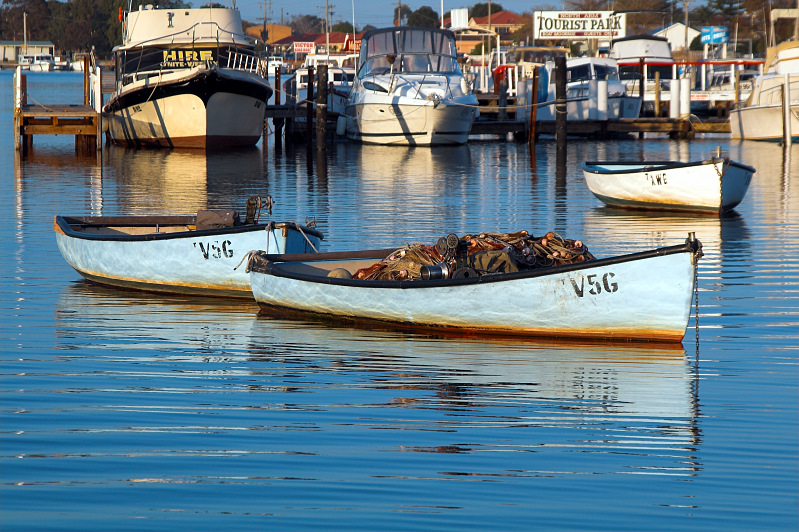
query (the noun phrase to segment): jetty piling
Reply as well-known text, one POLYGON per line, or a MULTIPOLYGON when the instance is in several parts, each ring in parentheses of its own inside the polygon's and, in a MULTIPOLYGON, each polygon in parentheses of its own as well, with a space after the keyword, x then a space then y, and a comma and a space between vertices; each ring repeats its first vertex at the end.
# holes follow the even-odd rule
POLYGON ((556 70, 555 74, 556 98, 555 106, 556 138, 557 149, 558 153, 566 151, 567 123, 567 104, 566 99, 567 95, 566 86, 566 60, 565 56, 557 56, 555 63, 556 70))
POLYGON ((316 145, 318 150, 322 150, 326 149, 326 139, 328 115, 327 109, 328 89, 328 64, 319 64, 318 69, 316 113, 316 145))

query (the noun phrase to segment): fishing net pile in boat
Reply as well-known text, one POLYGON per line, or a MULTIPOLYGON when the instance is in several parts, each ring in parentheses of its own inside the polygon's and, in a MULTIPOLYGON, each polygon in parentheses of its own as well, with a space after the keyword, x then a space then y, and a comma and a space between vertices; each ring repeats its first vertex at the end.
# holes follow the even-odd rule
POLYGON ((367 280, 401 280, 461 278, 518 271, 586 261, 596 259, 580 240, 565 239, 553 231, 536 238, 523 230, 512 233, 491 232, 458 237, 454 233, 442 238, 433 246, 417 243, 410 244, 395 251, 385 259, 369 267, 357 271, 352 278, 367 280))

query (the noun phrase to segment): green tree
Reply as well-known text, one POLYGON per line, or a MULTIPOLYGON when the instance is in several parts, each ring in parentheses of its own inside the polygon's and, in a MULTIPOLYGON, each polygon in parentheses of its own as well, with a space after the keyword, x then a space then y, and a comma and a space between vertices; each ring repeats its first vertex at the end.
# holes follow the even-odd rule
POLYGON ((324 32, 325 21, 320 17, 312 15, 295 15, 290 22, 290 26, 293 32, 298 34, 311 33, 319 33, 324 32))
POLYGON ((400 7, 395 7, 393 10, 393 19, 396 23, 397 20, 401 26, 403 24, 403 20, 407 20, 408 16, 412 13, 412 11, 409 6, 405 4, 401 4, 400 7))
POLYGON ((743 11, 742 0, 708 0, 707 7, 712 11, 722 16, 725 23, 731 26, 734 22, 736 17, 740 15, 743 11))
POLYGON ((331 31, 335 32, 348 33, 354 33, 353 27, 351 23, 347 21, 343 21, 336 24, 332 26, 331 31))
POLYGON ((422 6, 408 16, 407 24, 412 26, 431 27, 438 27, 439 25, 438 13, 428 6, 422 6))
MULTIPOLYGON (((476 3, 470 10, 470 16, 473 18, 484 17, 488 15, 489 11, 489 3, 476 3)), ((505 10, 500 4, 496 3, 491 3, 491 12, 492 14, 505 10)))

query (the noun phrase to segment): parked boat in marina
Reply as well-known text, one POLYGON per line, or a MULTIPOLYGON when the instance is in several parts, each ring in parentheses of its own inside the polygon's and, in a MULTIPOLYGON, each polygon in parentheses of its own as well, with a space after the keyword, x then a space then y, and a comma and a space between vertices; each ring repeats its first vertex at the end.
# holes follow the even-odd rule
MULTIPOLYGON (((600 119, 617 120, 621 118, 638 118, 641 110, 642 98, 628 94, 626 86, 620 79, 617 62, 613 59, 593 57, 568 58, 566 62, 567 120, 595 120, 600 119), (607 93, 605 97, 606 110, 601 110, 598 104, 599 92, 598 81, 606 81, 607 93)), ((542 121, 554 121, 556 93, 554 64, 548 63, 546 67, 548 82, 546 102, 538 107, 536 119, 542 121)))
POLYGON ((686 163, 674 161, 646 161, 584 162, 582 168, 588 187, 597 198, 610 206, 646 209, 708 212, 719 213, 734 208, 742 201, 748 189, 752 177, 756 170, 750 166, 733 161, 726 157, 716 156, 706 160, 686 163))
POLYGON ((730 127, 733 139, 782 141, 785 136, 786 116, 792 140, 799 140, 799 42, 790 41, 768 49, 765 65, 766 72, 754 78, 754 85, 750 96, 742 106, 730 111, 730 127), (786 114, 783 99, 783 93, 786 89, 786 79, 790 97, 790 110, 786 114))
POLYGON ((116 64, 116 89, 104 108, 108 119, 111 138, 117 143, 139 146, 205 148, 228 146, 253 145, 262 137, 266 103, 273 91, 266 78, 266 62, 256 50, 254 39, 243 34, 240 14, 236 8, 208 7, 193 9, 158 9, 148 5, 133 11, 130 4, 123 21, 123 43, 114 49, 116 64))
POLYGON ((323 235, 315 229, 292 222, 266 223, 249 220, 236 225, 232 212, 201 211, 196 215, 153 216, 55 216, 54 223, 57 244, 65 260, 86 279, 100 284, 158 292, 252 298, 248 276, 243 267, 236 269, 248 252, 255 249, 267 249, 275 253, 303 253, 315 251, 323 235))
POLYGON ((23 70, 28 70, 32 72, 48 72, 56 70, 56 64, 53 55, 46 53, 39 53, 37 54, 24 54, 19 57, 19 65, 22 66, 23 70))
MULTIPOLYGON (((328 113, 343 115, 345 111, 346 103, 353 85, 357 55, 353 54, 308 54, 302 66, 295 70, 282 85, 288 103, 292 103, 304 108, 310 98, 315 106, 314 87, 309 89, 310 74, 309 68, 313 67, 318 73, 318 66, 322 64, 328 65, 328 113)), ((301 113, 297 118, 297 122, 305 122, 305 116, 301 113)))
POLYGON ((447 246, 468 247, 463 258, 444 253, 440 263, 434 265, 442 240, 434 246, 308 255, 271 255, 260 251, 252 255, 247 265, 254 297, 264 311, 286 315, 296 314, 358 322, 375 322, 402 328, 425 329, 463 333, 563 337, 581 337, 680 342, 686 331, 695 285, 696 263, 701 254, 701 244, 691 234, 684 244, 598 260, 588 255, 581 241, 565 241, 553 233, 537 239, 520 232, 508 249, 472 252, 470 246, 487 235, 446 238, 447 246), (538 260, 552 259, 555 264, 523 267, 526 248, 537 254, 540 246, 548 246, 554 240, 564 243, 565 255, 583 257, 558 263, 549 252, 538 260), (427 264, 420 266, 407 265, 408 256, 427 255, 427 264), (371 279, 372 273, 385 268, 391 275, 371 279), (512 256, 510 260, 499 260, 503 253, 512 256), (490 274, 486 268, 496 267, 490 274))
POLYGON ((454 34, 447 30, 413 27, 391 27, 367 32, 363 37, 357 75, 346 106, 346 120, 344 129, 348 138, 368 143, 415 145, 462 144, 466 142, 477 113, 478 102, 458 65, 454 34))

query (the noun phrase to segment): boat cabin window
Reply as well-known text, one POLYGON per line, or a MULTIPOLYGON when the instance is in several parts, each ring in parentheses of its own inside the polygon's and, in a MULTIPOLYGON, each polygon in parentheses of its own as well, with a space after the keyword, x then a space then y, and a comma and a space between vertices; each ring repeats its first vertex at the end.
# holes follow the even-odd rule
POLYGON ((512 49, 507 52, 506 58, 507 64, 524 63, 528 63, 545 64, 549 61, 555 61, 556 57, 564 56, 568 57, 569 54, 567 49, 563 48, 532 47, 530 48, 524 48, 512 49))
POLYGON ((332 76, 334 83, 351 82, 354 78, 354 74, 350 74, 346 72, 334 72, 332 76))
POLYGON ((567 68, 567 82, 572 82, 576 81, 589 80, 591 79, 591 70, 589 64, 584 64, 576 66, 567 68))
POLYGON ((596 79, 601 80, 619 80, 618 72, 616 68, 608 65, 598 64, 594 64, 594 74, 596 79))
POLYGON ((388 91, 387 89, 378 84, 371 81, 364 81, 363 84, 364 89, 379 92, 387 93, 388 91))

